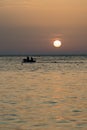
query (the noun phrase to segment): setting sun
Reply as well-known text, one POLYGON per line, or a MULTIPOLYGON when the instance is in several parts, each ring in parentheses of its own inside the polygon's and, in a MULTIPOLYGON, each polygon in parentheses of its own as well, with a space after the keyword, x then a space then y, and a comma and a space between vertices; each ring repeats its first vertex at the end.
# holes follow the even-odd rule
POLYGON ((53 43, 54 47, 60 47, 62 45, 61 41, 57 40, 56 39, 53 43))

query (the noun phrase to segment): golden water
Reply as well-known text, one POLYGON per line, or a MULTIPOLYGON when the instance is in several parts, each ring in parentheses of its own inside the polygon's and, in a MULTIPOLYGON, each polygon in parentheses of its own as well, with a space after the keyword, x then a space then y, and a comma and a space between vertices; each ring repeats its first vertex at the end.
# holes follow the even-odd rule
POLYGON ((36 57, 37 59, 37 63, 31 64, 25 64, 21 65, 21 63, 22 57, 1 57, 0 60, 0 130, 54 130, 87 130, 87 57, 67 57, 61 56, 63 57, 36 57), (52 62, 57 61, 57 64, 52 62))

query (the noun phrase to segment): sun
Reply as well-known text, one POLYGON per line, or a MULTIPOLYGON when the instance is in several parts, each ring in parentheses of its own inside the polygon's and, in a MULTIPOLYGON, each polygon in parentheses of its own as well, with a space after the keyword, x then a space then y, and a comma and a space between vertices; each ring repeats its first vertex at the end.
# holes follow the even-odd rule
POLYGON ((55 40, 53 43, 54 47, 60 47, 62 44, 60 40, 55 40))

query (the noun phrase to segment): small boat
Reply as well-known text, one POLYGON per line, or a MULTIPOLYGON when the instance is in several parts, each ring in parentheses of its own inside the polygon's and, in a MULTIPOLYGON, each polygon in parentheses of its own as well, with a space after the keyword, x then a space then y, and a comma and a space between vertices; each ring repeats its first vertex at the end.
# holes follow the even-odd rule
POLYGON ((31 58, 30 60, 28 56, 27 58, 22 60, 22 63, 35 63, 37 61, 35 60, 31 57, 31 58))

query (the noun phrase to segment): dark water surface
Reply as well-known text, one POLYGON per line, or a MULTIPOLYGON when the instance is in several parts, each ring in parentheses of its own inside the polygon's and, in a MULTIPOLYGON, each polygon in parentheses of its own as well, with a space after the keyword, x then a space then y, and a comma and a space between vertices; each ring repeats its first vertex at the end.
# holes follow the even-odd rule
POLYGON ((21 62, 24 57, 0 57, 0 130, 54 130, 87 130, 87 57, 85 56, 41 56, 39 57, 35 57, 37 60, 37 62, 32 64, 23 64, 22 66, 21 62))

